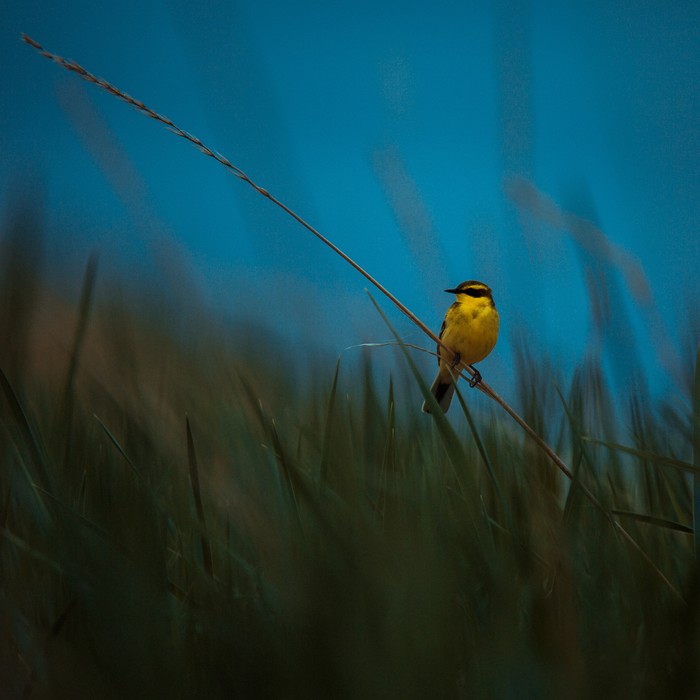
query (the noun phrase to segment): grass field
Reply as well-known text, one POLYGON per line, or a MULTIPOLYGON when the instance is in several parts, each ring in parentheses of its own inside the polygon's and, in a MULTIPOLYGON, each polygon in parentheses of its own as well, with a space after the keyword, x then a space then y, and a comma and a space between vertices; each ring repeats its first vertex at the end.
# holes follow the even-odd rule
POLYGON ((596 698, 698 697, 700 582, 692 532, 693 442, 699 444, 698 398, 692 398, 693 367, 688 367, 687 395, 674 401, 652 400, 641 391, 612 395, 600 368, 592 362, 554 384, 552 367, 521 354, 516 389, 524 417, 553 447, 574 473, 573 486, 499 408, 465 387, 450 422, 420 413, 420 388, 400 348, 392 375, 373 368, 369 351, 363 363, 289 367, 276 362, 274 337, 268 329, 222 328, 203 317, 184 334, 143 300, 117 301, 94 294, 94 267, 88 265, 80 304, 61 302, 19 258, 6 262, 0 302, 0 461, 0 671, 3 698, 337 698, 596 698), (620 536, 608 513, 614 511, 649 561, 620 536), (592 505, 580 485, 599 498, 606 512, 592 505))

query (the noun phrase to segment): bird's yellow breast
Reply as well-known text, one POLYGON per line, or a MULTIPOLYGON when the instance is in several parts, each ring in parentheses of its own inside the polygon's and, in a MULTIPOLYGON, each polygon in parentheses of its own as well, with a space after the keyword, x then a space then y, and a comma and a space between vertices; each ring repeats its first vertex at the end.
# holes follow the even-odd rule
POLYGON ((443 343, 452 350, 460 354, 462 362, 466 364, 474 364, 484 359, 493 349, 497 341, 499 326, 499 315, 491 300, 487 298, 474 298, 466 296, 463 300, 459 300, 452 304, 446 315, 443 330, 440 337, 443 343))

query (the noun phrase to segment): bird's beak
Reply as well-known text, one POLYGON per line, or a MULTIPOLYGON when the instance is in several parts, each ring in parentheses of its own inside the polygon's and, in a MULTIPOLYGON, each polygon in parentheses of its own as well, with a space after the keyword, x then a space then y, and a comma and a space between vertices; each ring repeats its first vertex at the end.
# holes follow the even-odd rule
POLYGON ((443 290, 448 293, 456 294, 460 291, 459 290, 455 288, 456 289, 449 289, 443 290))

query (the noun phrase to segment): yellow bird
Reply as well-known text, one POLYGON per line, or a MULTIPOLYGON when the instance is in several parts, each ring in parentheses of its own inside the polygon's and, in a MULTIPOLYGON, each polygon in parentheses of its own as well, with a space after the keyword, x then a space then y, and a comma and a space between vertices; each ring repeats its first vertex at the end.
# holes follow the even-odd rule
MULTIPOLYGON (((493 349, 497 341, 499 328, 499 315, 494 304, 491 289, 482 282, 470 280, 461 283, 456 288, 444 290, 456 295, 456 300, 449 308, 444 319, 439 336, 441 342, 455 354, 451 358, 441 345, 437 346, 439 372, 431 388, 431 392, 444 412, 448 410, 453 397, 460 364, 469 366, 475 373, 468 383, 473 388, 481 379, 481 375, 472 365, 484 359, 493 349)), ((431 413, 428 404, 424 401, 422 410, 427 413, 431 413)))

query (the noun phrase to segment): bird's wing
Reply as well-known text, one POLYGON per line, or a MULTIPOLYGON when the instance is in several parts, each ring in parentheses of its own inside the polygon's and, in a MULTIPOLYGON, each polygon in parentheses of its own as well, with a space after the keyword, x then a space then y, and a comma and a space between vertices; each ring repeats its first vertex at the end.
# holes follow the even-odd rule
MULTIPOLYGON (((438 338, 442 339, 446 326, 446 320, 447 319, 443 320, 439 334, 438 338)), ((436 343, 437 354, 437 358, 438 366, 440 366, 440 358, 442 347, 439 343, 437 345, 436 343)))

